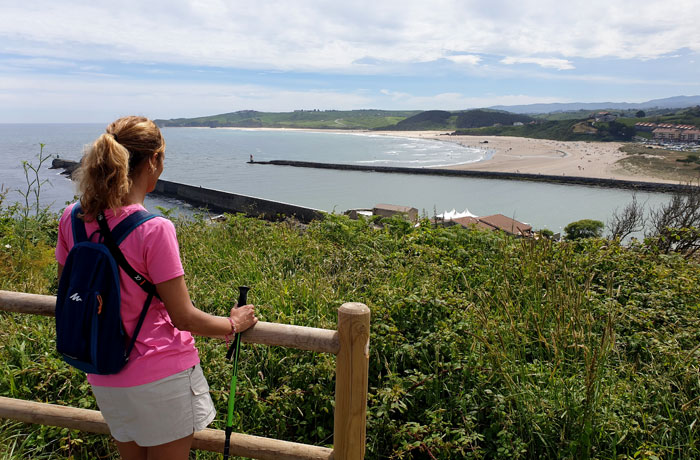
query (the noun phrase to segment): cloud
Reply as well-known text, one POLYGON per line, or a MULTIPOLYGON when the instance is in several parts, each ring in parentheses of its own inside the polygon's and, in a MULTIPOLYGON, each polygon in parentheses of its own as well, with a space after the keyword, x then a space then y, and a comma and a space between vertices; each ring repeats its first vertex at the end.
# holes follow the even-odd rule
POLYGON ((474 66, 479 64, 483 58, 477 55, 452 55, 450 56, 446 56, 445 58, 457 64, 465 64, 474 66))
POLYGON ((575 68, 571 62, 565 59, 549 58, 525 57, 506 57, 499 62, 507 65, 520 64, 535 64, 545 68, 552 68, 558 70, 570 70, 575 68))
POLYGON ((576 58, 610 57, 628 59, 652 59, 686 48, 695 53, 700 52, 700 11, 693 0, 677 0, 670 9, 666 3, 653 0, 599 0, 562 2, 558 0, 494 0, 487 3, 440 0, 434 2, 389 0, 381 2, 363 0, 347 3, 330 3, 320 0, 300 2, 274 1, 240 3, 221 0, 152 0, 148 2, 124 0, 117 9, 111 4, 73 0, 6 3, 0 18, 0 53, 73 60, 116 60, 254 69, 338 72, 366 72, 369 66, 381 72, 382 63, 422 63, 445 59, 461 64, 479 64, 479 55, 488 54, 522 60, 538 56, 560 56, 560 60, 529 61, 558 70, 576 58))
POLYGON ((289 89, 269 85, 210 83, 204 85, 197 83, 154 81, 122 78, 116 79, 89 76, 60 76, 47 80, 38 75, 24 75, 13 77, 0 76, 0 104, 4 109, 0 114, 0 122, 107 122, 120 116, 131 114, 139 114, 155 118, 192 117, 250 109, 264 111, 292 111, 298 109, 356 109, 377 108, 401 110, 427 110, 432 109, 457 110, 495 105, 561 102, 562 98, 501 94, 471 96, 458 92, 447 92, 418 95, 386 88, 378 91, 365 90, 289 89))
POLYGON ((58 76, 49 80, 37 75, 23 75, 10 77, 0 77, 0 122, 106 122, 120 116, 131 114, 140 114, 154 118, 193 117, 251 109, 263 111, 292 111, 296 109, 359 109, 373 106, 373 100, 362 90, 345 91, 314 89, 293 90, 277 87, 252 84, 233 84, 170 82, 121 78, 117 79, 95 77, 91 75, 58 76))
POLYGON ((83 0, 5 1, 0 16, 0 121, 108 121, 116 116, 140 111, 154 117, 198 116, 250 108, 268 111, 284 111, 305 108, 459 109, 469 107, 561 101, 571 95, 600 99, 662 97, 697 92, 698 70, 694 64, 700 51, 700 11, 693 0, 677 0, 672 7, 656 0, 492 0, 485 2, 454 0, 357 0, 349 2, 267 0, 263 2, 232 2, 228 0, 123 0, 116 9, 113 4, 83 0))

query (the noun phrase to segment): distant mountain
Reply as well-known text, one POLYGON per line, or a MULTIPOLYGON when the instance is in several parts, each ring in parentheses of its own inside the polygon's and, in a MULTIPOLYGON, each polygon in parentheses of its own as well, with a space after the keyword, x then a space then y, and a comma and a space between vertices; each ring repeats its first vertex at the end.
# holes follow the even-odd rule
POLYGON ((700 95, 698 96, 679 96, 652 100, 639 103, 621 103, 609 102, 587 103, 562 103, 540 104, 517 105, 511 106, 494 106, 489 108, 496 110, 501 110, 514 113, 531 114, 542 114, 556 112, 562 112, 582 110, 590 110, 590 111, 607 109, 620 110, 638 109, 667 108, 673 109, 682 108, 700 105, 700 95))

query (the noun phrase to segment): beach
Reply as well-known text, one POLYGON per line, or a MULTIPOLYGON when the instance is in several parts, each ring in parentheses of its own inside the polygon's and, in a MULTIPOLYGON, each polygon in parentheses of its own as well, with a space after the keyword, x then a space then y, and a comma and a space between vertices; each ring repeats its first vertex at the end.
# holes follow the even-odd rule
POLYGON ((620 142, 568 141, 499 136, 452 135, 447 131, 400 131, 326 130, 288 128, 221 128, 230 129, 327 132, 368 134, 421 139, 455 143, 463 146, 482 150, 484 159, 480 161, 453 165, 445 168, 451 169, 568 176, 665 183, 679 183, 682 179, 670 179, 626 168, 619 161, 629 156, 620 150, 624 143, 620 142))
POLYGON ((387 131, 380 133, 385 135, 437 140, 435 141, 452 142, 468 147, 480 149, 485 152, 485 160, 473 163, 456 165, 449 167, 455 169, 571 176, 670 183, 677 183, 679 180, 670 180, 639 173, 625 169, 618 162, 628 155, 619 150, 624 144, 620 142, 561 141, 501 136, 453 136, 441 131, 387 131))

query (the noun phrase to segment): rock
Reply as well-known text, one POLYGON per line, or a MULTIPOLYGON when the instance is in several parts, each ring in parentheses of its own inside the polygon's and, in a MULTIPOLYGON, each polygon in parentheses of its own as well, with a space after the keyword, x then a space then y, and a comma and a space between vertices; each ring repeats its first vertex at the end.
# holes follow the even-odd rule
POLYGON ((61 159, 56 158, 52 162, 50 169, 63 169, 63 172, 61 173, 71 178, 72 180, 74 171, 80 166, 80 163, 75 161, 61 159))

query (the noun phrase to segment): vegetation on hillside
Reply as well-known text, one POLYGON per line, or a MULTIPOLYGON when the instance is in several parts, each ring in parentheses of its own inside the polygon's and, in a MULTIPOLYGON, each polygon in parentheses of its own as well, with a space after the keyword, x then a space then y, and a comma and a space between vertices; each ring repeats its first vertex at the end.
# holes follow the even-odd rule
POLYGON ((497 125, 512 125, 515 123, 528 123, 535 120, 529 116, 514 114, 509 112, 478 110, 471 110, 459 113, 456 123, 456 129, 478 128, 497 125))
POLYGON ((455 128, 457 116, 451 112, 439 110, 432 110, 418 113, 410 117, 404 119, 392 125, 382 126, 375 129, 379 130, 396 130, 400 131, 417 130, 451 130, 455 128))
POLYGON ((698 154, 700 150, 696 147, 695 152, 672 150, 654 146, 635 143, 630 143, 620 149, 629 155, 618 163, 629 171, 644 174, 650 174, 656 177, 686 182, 697 182, 700 178, 700 163, 698 154))
POLYGON ((392 126, 386 126, 378 128, 384 130, 451 130, 463 128, 473 128, 484 127, 502 124, 505 125, 511 125, 516 122, 527 123, 535 120, 528 116, 515 114, 501 111, 487 110, 471 110, 459 112, 452 112, 436 110, 432 110, 419 113, 403 120, 392 126))
POLYGON ((634 135, 634 129, 615 121, 595 123, 590 123, 586 120, 563 120, 559 121, 547 121, 528 124, 520 126, 494 126, 482 128, 464 129, 455 130, 455 135, 488 135, 521 137, 567 141, 602 141, 631 140, 634 135))
MULTIPOLYGON (((369 221, 333 216, 305 227, 229 215, 224 223, 211 223, 204 217, 176 222, 189 287, 195 304, 211 313, 224 314, 236 297, 236 285, 252 284, 251 299, 263 320, 333 329, 338 305, 348 301, 364 302, 372 309, 367 440, 367 458, 513 459, 568 458, 630 459, 647 458, 691 459, 700 456, 697 421, 700 416, 700 269, 696 261, 642 243, 626 249, 616 241, 591 238, 559 243, 548 240, 516 239, 502 234, 458 227, 437 228, 425 220, 417 227, 399 219, 387 219, 379 229, 369 221)), ((267 346, 244 345, 240 364, 235 431, 327 446, 332 443, 334 357, 267 346)), ((0 395, 97 409, 83 374, 63 363, 55 353, 53 319, 3 312, 0 333, 0 395)), ((32 225, 23 225, 17 208, 0 206, 0 289, 47 294, 55 293, 55 218, 29 216, 32 225)), ((107 437, 56 428, 1 421, 0 448, 3 458, 117 458, 116 450, 107 437)), ((230 367, 224 358, 225 346, 218 340, 198 338, 197 345, 219 414, 213 427, 223 428, 230 367)), ((217 458, 201 452, 196 458, 217 458)))
POLYGON ((400 121, 419 113, 421 111, 400 111, 366 110, 338 111, 332 110, 323 111, 263 112, 248 110, 217 115, 194 118, 184 118, 165 120, 154 120, 160 127, 250 127, 283 128, 332 129, 372 129, 382 126, 393 125, 400 121))
POLYGON ((459 135, 498 135, 570 141, 630 141, 637 135, 650 138, 650 133, 635 131, 634 124, 641 121, 664 123, 700 125, 700 106, 680 110, 656 109, 645 112, 636 109, 612 111, 618 118, 614 121, 596 123, 591 120, 589 111, 564 112, 541 115, 534 117, 501 111, 484 109, 452 112, 439 110, 421 111, 385 111, 379 110, 329 111, 299 111, 283 113, 274 113, 251 111, 242 111, 205 117, 156 120, 158 126, 232 127, 300 128, 319 129, 421 130, 439 130, 452 131, 459 135), (515 122, 524 125, 514 126, 515 122))
POLYGON ((627 125, 632 126, 638 122, 664 123, 671 124, 692 125, 700 127, 700 106, 696 106, 679 110, 670 110, 646 112, 644 117, 633 117, 619 118, 618 121, 627 125))

